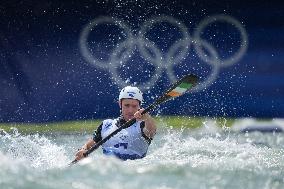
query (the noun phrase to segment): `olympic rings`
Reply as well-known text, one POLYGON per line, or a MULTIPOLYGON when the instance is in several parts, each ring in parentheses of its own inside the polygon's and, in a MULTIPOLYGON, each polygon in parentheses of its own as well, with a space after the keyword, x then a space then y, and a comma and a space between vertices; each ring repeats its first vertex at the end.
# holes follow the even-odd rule
POLYGON ((188 32, 187 27, 181 22, 170 16, 157 16, 144 22, 137 35, 134 35, 129 27, 123 21, 116 18, 108 17, 100 17, 93 20, 84 27, 80 35, 79 45, 81 53, 87 62, 101 69, 108 71, 111 75, 114 82, 118 84, 121 88, 125 86, 125 81, 120 76, 117 69, 124 64, 133 56, 135 49, 137 49, 140 53, 141 57, 154 66, 155 66, 155 70, 151 77, 148 81, 139 84, 138 87, 143 91, 152 87, 158 80, 162 74, 163 70, 165 70, 169 78, 173 82, 177 80, 173 70, 174 66, 182 63, 189 53, 190 47, 194 48, 198 57, 211 67, 211 74, 202 82, 197 85, 191 92, 197 92, 205 89, 211 85, 216 79, 221 68, 233 65, 241 59, 247 50, 248 42, 248 37, 245 29, 239 21, 227 15, 215 15, 201 21, 191 37, 188 32), (241 41, 239 50, 231 57, 225 59, 221 59, 217 51, 208 41, 201 39, 201 35, 205 28, 214 22, 219 22, 217 21, 229 23, 234 26, 240 33, 241 41), (103 61, 95 58, 89 49, 88 44, 88 37, 93 28, 106 23, 113 25, 121 29, 125 34, 126 38, 123 42, 118 43, 111 53, 107 61, 103 61), (181 31, 182 37, 173 43, 170 47, 167 53, 163 53, 156 45, 156 44, 145 37, 148 31, 154 25, 162 22, 166 22, 181 31), (205 49, 209 54, 209 56, 204 51, 205 49))
MULTIPOLYGON (((147 32, 147 28, 151 28, 151 26, 157 23, 166 22, 167 22, 180 29, 183 37, 182 36, 182 40, 184 40, 188 41, 189 39, 189 35, 187 31, 186 27, 183 23, 179 22, 173 18, 168 16, 158 16, 160 17, 155 17, 145 22, 141 28, 138 36, 139 42, 140 40, 139 46, 138 46, 142 56, 145 58, 147 57, 151 57, 151 54, 147 53, 146 49, 144 47, 144 39, 148 40, 145 36, 147 32)), ((184 49, 179 57, 184 57, 186 53, 186 48, 185 51, 184 49)), ((166 61, 163 67, 167 67, 167 63, 169 63, 166 61)), ((190 43, 188 43, 187 45, 189 48, 190 43)), ((152 61, 154 61, 153 59, 152 61)))
MULTIPOLYGON (((194 36, 194 37, 196 40, 200 40, 201 31, 205 29, 208 25, 214 22, 220 21, 224 21, 230 23, 236 27, 240 32, 242 40, 241 43, 241 48, 231 57, 222 61, 221 59, 220 62, 221 66, 230 66, 239 61, 244 55, 247 49, 247 45, 248 39, 247 34, 240 22, 233 18, 226 15, 215 15, 217 16, 210 17, 202 21, 199 25, 195 31, 194 36)), ((205 61, 205 62, 212 63, 214 64, 214 60, 211 60, 210 58, 203 56, 205 54, 199 45, 195 47, 197 48, 196 49, 197 53, 201 59, 205 61)))
MULTIPOLYGON (((116 57, 119 55, 119 50, 120 52, 123 48, 128 46, 128 41, 124 41, 123 43, 119 44, 119 45, 111 55, 111 63, 113 63, 114 61, 115 64, 111 66, 109 66, 109 70, 115 83, 122 87, 125 86, 125 81, 122 80, 117 72, 117 68, 122 64, 126 62, 130 59, 132 55, 125 56, 125 58, 120 59, 116 57)), ((152 47, 153 44, 147 41, 143 42, 149 47, 153 49, 154 49, 155 56, 156 57, 154 61, 155 65, 155 72, 150 80, 142 84, 138 84, 137 87, 141 90, 143 91, 149 88, 149 86, 153 86, 155 83, 159 78, 162 72, 161 61, 161 56, 160 51, 153 46, 152 47)))
MULTIPOLYGON (((85 26, 80 35, 79 46, 82 54, 86 61, 100 68, 104 69, 108 69, 109 67, 108 62, 104 62, 95 58, 90 51, 88 46, 87 39, 90 33, 93 28, 98 26, 98 25, 106 23, 110 23, 115 25, 119 27, 125 31, 128 37, 128 41, 131 41, 132 39, 132 33, 128 26, 124 24, 124 22, 118 19, 109 17, 102 17, 95 19, 85 26)), ((132 43, 127 43, 130 44, 132 43)))
MULTIPOLYGON (((205 40, 202 40, 198 41, 194 41, 192 42, 194 46, 201 45, 209 52, 211 56, 214 60, 214 64, 210 65, 213 67, 212 70, 211 74, 207 77, 205 81, 199 83, 196 87, 191 90, 192 92, 196 92, 207 88, 208 86, 214 82, 218 75, 219 74, 220 66, 218 54, 214 48, 207 42, 205 40)), ((169 65, 167 68, 167 73, 171 81, 173 81, 177 80, 177 79, 173 72, 173 67, 175 63, 179 63, 177 62, 173 62, 173 58, 169 58, 175 56, 170 53, 176 52, 175 51, 179 46, 183 46, 188 44, 190 42, 186 41, 178 41, 178 43, 176 43, 173 49, 168 53, 169 55, 168 57, 169 65)), ((205 55, 206 57, 208 56, 206 55, 205 55)))

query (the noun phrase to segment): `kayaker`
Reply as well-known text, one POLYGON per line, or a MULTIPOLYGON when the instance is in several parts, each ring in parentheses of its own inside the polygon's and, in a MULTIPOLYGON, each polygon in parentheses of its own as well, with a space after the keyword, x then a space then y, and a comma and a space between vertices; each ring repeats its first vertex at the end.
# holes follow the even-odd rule
POLYGON ((140 107, 143 102, 143 95, 141 91, 136 87, 131 86, 127 86, 120 91, 119 97, 120 117, 113 119, 107 119, 102 122, 94 132, 92 138, 88 140, 76 154, 76 161, 85 158, 83 154, 97 142, 98 142, 122 125, 132 118, 136 118, 136 122, 128 128, 122 130, 118 133, 112 137, 102 145, 103 153, 107 155, 113 155, 118 158, 124 160, 132 159, 130 160, 139 159, 145 157, 149 146, 156 132, 156 125, 154 119, 147 113, 141 116, 141 114, 144 109, 140 107))

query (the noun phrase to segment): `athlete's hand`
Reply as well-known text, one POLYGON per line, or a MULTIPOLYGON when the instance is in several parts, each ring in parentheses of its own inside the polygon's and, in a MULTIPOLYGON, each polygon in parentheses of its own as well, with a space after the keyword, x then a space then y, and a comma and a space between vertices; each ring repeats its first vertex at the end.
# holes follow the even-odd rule
POLYGON ((84 155, 83 155, 87 150, 83 148, 81 149, 79 149, 75 156, 77 157, 74 159, 78 160, 82 160, 80 159, 84 158, 84 155))
POLYGON ((142 115, 142 113, 144 110, 144 108, 140 109, 134 114, 134 118, 135 116, 136 120, 141 121, 145 121, 151 116, 147 113, 146 113, 142 115))

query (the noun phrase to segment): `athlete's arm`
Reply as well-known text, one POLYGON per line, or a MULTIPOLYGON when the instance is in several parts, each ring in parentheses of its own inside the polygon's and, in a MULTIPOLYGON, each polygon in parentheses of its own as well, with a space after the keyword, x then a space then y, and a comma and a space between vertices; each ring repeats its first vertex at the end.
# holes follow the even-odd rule
POLYGON ((83 148, 79 149, 75 156, 76 156, 76 160, 79 160, 85 157, 84 156, 83 154, 94 145, 99 141, 102 140, 101 135, 102 124, 101 124, 94 133, 93 136, 93 138, 88 140, 82 147, 83 148))
POLYGON ((156 133, 156 124, 154 120, 151 116, 150 114, 146 113, 142 115, 141 114, 144 110, 145 109, 141 109, 137 111, 134 115, 134 117, 138 120, 143 120, 145 123, 145 127, 143 128, 143 132, 148 138, 152 139, 156 133))
POLYGON ((79 149, 75 156, 76 156, 76 160, 79 160, 85 157, 84 156, 83 154, 95 144, 95 141, 93 139, 89 139, 82 147, 83 148, 79 149))

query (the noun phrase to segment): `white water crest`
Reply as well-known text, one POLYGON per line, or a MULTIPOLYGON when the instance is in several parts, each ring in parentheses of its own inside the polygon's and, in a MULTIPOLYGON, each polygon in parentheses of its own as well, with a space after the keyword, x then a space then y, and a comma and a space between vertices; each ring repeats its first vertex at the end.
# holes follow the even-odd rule
POLYGON ((72 166, 67 165, 73 160, 76 149, 82 145, 90 135, 50 135, 46 136, 37 134, 33 135, 23 135, 15 130, 11 133, 2 132, 0 146, 0 168, 0 188, 64 188, 85 189, 100 188, 104 189, 131 188, 147 189, 194 188, 256 188, 279 189, 284 187, 284 152, 282 148, 284 144, 284 135, 280 133, 274 134, 253 133, 245 134, 222 132, 201 135, 199 131, 185 129, 179 130, 160 128, 158 134, 152 142, 148 154, 144 159, 133 161, 123 161, 102 155, 100 148, 87 158, 72 166))
POLYGON ((11 135, 4 131, 2 132, 1 141, 1 151, 3 150, 7 156, 11 159, 19 161, 27 162, 30 166, 39 169, 57 168, 65 166, 66 162, 68 161, 64 147, 56 144, 51 140, 44 136, 38 134, 28 135, 21 135, 16 128, 11 128, 12 132, 11 135))

